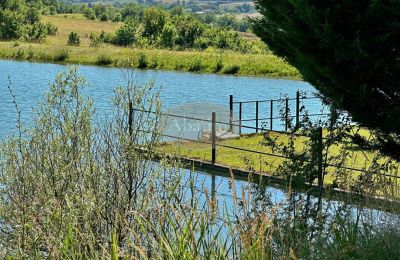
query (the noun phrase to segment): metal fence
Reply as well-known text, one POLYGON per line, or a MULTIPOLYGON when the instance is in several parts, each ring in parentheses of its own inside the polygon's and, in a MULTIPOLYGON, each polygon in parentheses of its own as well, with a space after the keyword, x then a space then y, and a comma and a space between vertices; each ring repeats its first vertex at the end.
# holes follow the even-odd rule
MULTIPOLYGON (((300 119, 302 116, 300 113, 300 99, 320 99, 316 96, 308 97, 301 97, 299 90, 294 98, 242 101, 233 101, 233 97, 231 94, 229 101, 230 118, 228 122, 217 121, 217 114, 214 112, 211 113, 211 120, 207 119, 194 117, 189 117, 176 114, 166 113, 158 113, 151 111, 133 108, 132 105, 129 106, 131 115, 135 111, 142 113, 150 113, 162 116, 206 122, 211 124, 211 137, 207 140, 195 139, 182 137, 175 135, 160 133, 161 136, 178 140, 186 141, 210 145, 211 161, 212 165, 216 163, 218 147, 236 150, 238 151, 252 153, 262 156, 268 156, 287 160, 292 158, 281 154, 264 152, 240 147, 217 143, 217 124, 229 126, 230 131, 235 127, 238 127, 240 137, 242 134, 242 129, 247 129, 251 130, 255 133, 261 132, 266 133, 270 132, 275 133, 310 138, 310 136, 303 134, 289 131, 287 122, 289 118, 295 119, 295 126, 297 129, 300 125, 300 119), (255 118, 242 118, 243 104, 248 104, 255 103, 255 118), (259 103, 270 103, 270 116, 265 118, 259 117, 259 103), (273 111, 274 103, 283 101, 285 105, 285 114, 282 116, 274 116, 273 111), (285 131, 274 130, 272 122, 278 119, 285 120, 285 131), (289 101, 295 101, 295 115, 290 115, 288 107, 289 101), (258 126, 261 120, 270 120, 269 129, 258 126), (234 105, 239 105, 239 113, 238 120, 234 120, 234 105), (248 122, 253 120, 256 126, 243 125, 243 122, 248 122)), ((378 171, 370 172, 365 169, 351 167, 331 164, 323 161, 323 147, 324 138, 322 133, 323 129, 320 126, 317 130, 316 142, 318 148, 316 164, 318 175, 318 186, 323 188, 323 168, 330 167, 362 173, 366 173, 389 178, 400 179, 400 176, 378 171)), ((312 114, 307 116, 330 116, 326 113, 312 114)), ((150 133, 150 131, 142 129, 141 131, 150 133)), ((130 119, 128 123, 133 123, 130 119)), ((315 162, 310 160, 306 162, 315 162)))

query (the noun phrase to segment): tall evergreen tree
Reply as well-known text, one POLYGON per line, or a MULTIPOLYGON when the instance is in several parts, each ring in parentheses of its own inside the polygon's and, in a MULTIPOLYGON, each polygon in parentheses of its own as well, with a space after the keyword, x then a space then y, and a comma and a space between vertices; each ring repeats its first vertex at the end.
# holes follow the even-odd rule
POLYGON ((305 80, 314 85, 321 94, 335 106, 347 110, 354 120, 376 132, 377 139, 372 143, 359 137, 357 141, 372 149, 379 149, 393 158, 400 160, 400 1, 393 0, 381 1, 376 0, 362 1, 350 1, 346 0, 332 1, 306 0, 256 0, 256 7, 262 16, 253 20, 254 31, 276 54, 283 57, 301 72, 305 80))

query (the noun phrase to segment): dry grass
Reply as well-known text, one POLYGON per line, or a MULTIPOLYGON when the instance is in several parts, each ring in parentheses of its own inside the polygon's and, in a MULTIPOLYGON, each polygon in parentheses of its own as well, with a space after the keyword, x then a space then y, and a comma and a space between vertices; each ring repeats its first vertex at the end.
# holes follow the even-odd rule
POLYGON ((46 40, 45 44, 51 45, 62 46, 67 46, 68 37, 69 33, 73 31, 79 34, 81 38, 81 46, 89 46, 90 44, 89 36, 91 32, 101 33, 102 31, 112 33, 116 31, 122 24, 122 23, 103 22, 91 20, 86 19, 82 14, 58 14, 60 15, 48 16, 44 16, 43 19, 44 22, 49 22, 58 27, 58 32, 56 36, 49 36, 46 40))

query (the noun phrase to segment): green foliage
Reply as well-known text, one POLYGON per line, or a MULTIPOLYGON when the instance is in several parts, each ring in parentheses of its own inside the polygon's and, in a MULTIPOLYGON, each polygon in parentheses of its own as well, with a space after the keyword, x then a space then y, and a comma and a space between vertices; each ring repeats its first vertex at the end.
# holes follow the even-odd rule
POLYGON ((167 13, 163 10, 159 8, 151 7, 146 9, 145 9, 144 13, 143 22, 144 31, 143 32, 143 36, 148 38, 151 41, 155 41, 155 40, 161 33, 163 29, 167 19, 167 13))
POLYGON ((188 71, 193 72, 201 71, 202 69, 202 63, 201 59, 197 58, 193 58, 195 59, 191 59, 190 62, 188 69, 188 71))
POLYGON ((119 13, 116 13, 114 17, 112 18, 112 22, 121 22, 122 21, 122 17, 121 13, 117 12, 119 13))
POLYGON ((222 72, 224 74, 237 74, 239 72, 240 68, 238 65, 230 65, 223 67, 222 72))
POLYGON ((140 41, 139 37, 140 38, 143 31, 143 27, 142 26, 137 20, 133 19, 128 19, 121 28, 120 28, 116 31, 115 42, 118 45, 122 45, 126 46, 131 45, 140 41))
POLYGON ((361 136, 355 139, 361 145, 372 150, 378 149, 400 161, 400 120, 393 120, 400 117, 400 108, 397 101, 398 97, 400 76, 398 39, 400 38, 400 1, 338 1, 332 2, 310 1, 281 1, 259 0, 256 5, 262 17, 254 20, 256 34, 266 42, 273 52, 282 57, 299 70, 306 80, 314 86, 335 106, 348 111, 354 120, 375 131, 377 138, 373 140, 367 140, 361 136))
POLYGON ((100 46, 105 43, 113 43, 114 41, 115 40, 113 35, 109 33, 105 33, 103 30, 100 34, 92 32, 89 37, 90 41, 91 41, 90 45, 96 47, 100 46))
POLYGON ((58 28, 54 25, 50 23, 46 23, 47 29, 47 31, 48 35, 52 35, 53 36, 57 34, 58 28))
MULTIPOLYGON (((159 7, 144 7, 140 5, 132 4, 124 5, 120 8, 109 5, 98 4, 82 7, 82 12, 89 18, 102 20, 106 21, 111 20, 115 22, 123 21, 125 25, 116 32, 115 44, 126 46, 132 45, 141 46, 149 46, 176 49, 205 49, 210 48, 223 49, 248 53, 265 53, 269 50, 260 40, 248 40, 241 36, 237 31, 248 31, 250 23, 248 19, 238 20, 232 15, 217 15, 213 14, 199 15, 194 15, 186 12, 184 8, 177 6, 169 10, 159 7)), ((93 41, 93 46, 98 46, 97 42, 93 41)))
POLYGON ((54 56, 53 61, 58 62, 63 62, 69 57, 69 53, 68 49, 62 49, 58 51, 54 56))
POLYGON ((173 18, 173 21, 177 30, 178 37, 175 43, 184 48, 190 48, 194 47, 196 39, 201 36, 204 30, 204 25, 198 20, 192 16, 186 15, 181 15, 173 18))
POLYGON ((42 3, 43 2, 39 1, 35 4, 22 0, 9 0, 0 2, 0 39, 4 39, 9 40, 22 38, 28 40, 42 40, 49 34, 49 29, 54 29, 47 25, 40 22, 40 18, 42 3))
POLYGON ((83 12, 83 13, 85 16, 87 18, 91 20, 95 20, 96 19, 96 15, 93 9, 91 8, 85 8, 83 12))
POLYGON ((107 13, 102 13, 99 18, 99 20, 105 22, 109 20, 109 17, 107 13))
POLYGON ((102 54, 98 56, 96 60, 96 65, 105 66, 109 65, 113 63, 113 59, 109 56, 105 54, 102 54))
POLYGON ((160 36, 160 44, 162 47, 171 48, 174 46, 176 41, 178 37, 177 31, 175 26, 171 23, 166 23, 164 26, 160 36))
POLYGON ((69 34, 68 41, 68 45, 75 46, 79 46, 80 44, 80 37, 76 32, 72 32, 69 34))
POLYGON ((140 53, 138 59, 138 68, 139 68, 143 69, 148 67, 148 62, 147 57, 145 53, 140 53))
MULTIPOLYGON (((32 41, 33 40, 38 40, 38 41, 42 40, 49 34, 48 29, 49 28, 48 25, 40 22, 38 22, 31 25, 27 25, 25 28, 26 34, 25 39, 32 41)), ((50 28, 53 29, 55 28, 50 28)))

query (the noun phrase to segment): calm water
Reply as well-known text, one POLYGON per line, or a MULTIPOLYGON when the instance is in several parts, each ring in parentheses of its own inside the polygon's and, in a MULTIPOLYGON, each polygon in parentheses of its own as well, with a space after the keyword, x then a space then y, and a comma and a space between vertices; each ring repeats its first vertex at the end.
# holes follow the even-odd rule
MULTIPOLYGON (((200 103, 213 104, 228 108, 229 94, 234 95, 235 101, 240 101, 260 99, 273 99, 281 97, 286 94, 293 98, 297 90, 313 93, 315 89, 307 83, 300 81, 270 79, 258 77, 226 76, 207 74, 199 74, 176 72, 145 70, 147 71, 135 70, 133 74, 133 79, 139 83, 143 83, 153 80, 162 87, 161 97, 164 108, 178 107, 190 103, 200 103)), ((15 131, 16 117, 15 108, 7 88, 10 79, 12 83, 12 89, 22 114, 23 123, 28 124, 32 114, 32 110, 38 102, 42 101, 50 83, 54 80, 55 75, 59 72, 65 71, 67 67, 63 65, 23 62, 18 61, 0 60, 0 139, 10 135, 15 131)), ((84 93, 93 99, 97 115, 101 115, 110 110, 114 87, 125 85, 127 81, 122 70, 117 68, 106 68, 91 66, 80 66, 80 71, 89 83, 89 87, 85 89, 84 93)), ((198 189, 211 188, 215 182, 215 191, 220 199, 218 201, 221 207, 226 203, 231 205, 231 187, 229 179, 222 177, 216 177, 200 172, 195 172, 199 179, 198 189)), ((268 187, 266 191, 274 204, 285 200, 286 194, 284 190, 268 187)), ((310 100, 304 105, 312 112, 319 112, 322 104, 317 100, 310 100)), ((254 104, 243 106, 244 118, 254 117, 254 104)), ((263 102, 260 106, 260 117, 265 117, 269 115, 269 107, 263 102)), ((238 180, 235 184, 238 192, 246 182, 238 180)), ((278 113, 278 105, 273 112, 278 113)), ((290 104, 292 108, 294 104, 290 104)))
MULTIPOLYGON (((145 83, 151 80, 162 86, 161 98, 165 109, 189 103, 204 103, 220 105, 228 109, 229 95, 233 95, 235 101, 278 98, 285 94, 294 97, 297 90, 311 92, 316 91, 310 84, 300 81, 272 79, 257 77, 227 76, 208 74, 198 74, 178 72, 143 70, 134 70, 133 79, 139 83, 145 83)), ((50 82, 54 80, 56 74, 66 70, 67 66, 61 65, 4 60, 0 60, 0 139, 12 133, 15 129, 16 112, 7 88, 9 77, 12 82, 12 88, 15 95, 25 123, 29 121, 32 109, 38 102, 42 100, 50 82)), ((83 91, 93 99, 98 115, 106 112, 110 107, 114 89, 118 86, 124 86, 127 81, 122 70, 117 68, 106 68, 91 66, 80 66, 80 71, 89 83, 89 87, 83 91)), ((254 118, 255 104, 244 104, 243 109, 243 118, 254 118)), ((308 100, 306 106, 311 111, 319 111, 321 106, 319 100, 308 100)), ((269 103, 260 103, 259 113, 261 118, 269 115, 269 103)), ((274 106, 274 114, 278 115, 279 106, 274 106)), ((236 105, 235 110, 239 110, 236 105)), ((251 121, 248 125, 253 125, 251 121)), ((279 127, 278 122, 275 127, 279 127)))

